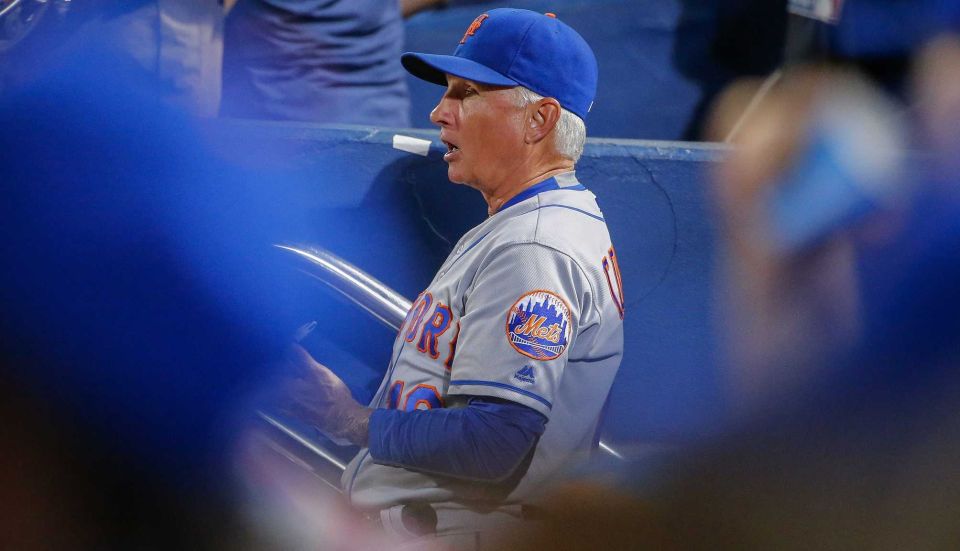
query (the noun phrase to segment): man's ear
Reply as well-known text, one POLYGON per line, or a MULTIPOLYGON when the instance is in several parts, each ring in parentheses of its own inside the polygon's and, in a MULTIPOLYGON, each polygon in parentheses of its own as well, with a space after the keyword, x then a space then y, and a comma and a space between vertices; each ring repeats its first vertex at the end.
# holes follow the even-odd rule
POLYGON ((562 112, 562 108, 557 100, 553 98, 545 98, 529 106, 527 126, 525 130, 525 143, 537 143, 544 139, 553 130, 557 123, 562 112))

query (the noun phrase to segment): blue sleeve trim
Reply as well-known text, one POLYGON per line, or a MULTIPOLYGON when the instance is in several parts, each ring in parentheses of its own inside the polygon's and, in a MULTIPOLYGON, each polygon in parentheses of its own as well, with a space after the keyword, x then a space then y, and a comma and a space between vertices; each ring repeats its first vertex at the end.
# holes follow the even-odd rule
POLYGON ((544 398, 534 393, 508 384, 490 381, 468 380, 451 380, 449 385, 466 386, 487 386, 509 390, 522 395, 533 399, 545 405, 548 409, 552 409, 552 403, 544 398))
POLYGON ((379 409, 372 414, 370 421, 369 453, 376 463, 469 480, 492 482, 502 481, 516 472, 545 430, 547 417, 529 406, 500 398, 471 397, 466 407, 459 408, 407 411, 379 409))

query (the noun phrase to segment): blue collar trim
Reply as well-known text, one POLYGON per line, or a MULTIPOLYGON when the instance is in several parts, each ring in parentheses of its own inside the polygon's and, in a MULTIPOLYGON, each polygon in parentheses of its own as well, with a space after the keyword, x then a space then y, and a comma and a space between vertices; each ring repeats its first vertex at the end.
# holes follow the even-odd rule
POLYGON ((587 190, 582 184, 576 183, 573 185, 561 186, 555 177, 551 177, 541 182, 527 188, 512 198, 500 207, 497 212, 501 212, 506 209, 525 200, 544 192, 560 189, 573 190, 587 190))

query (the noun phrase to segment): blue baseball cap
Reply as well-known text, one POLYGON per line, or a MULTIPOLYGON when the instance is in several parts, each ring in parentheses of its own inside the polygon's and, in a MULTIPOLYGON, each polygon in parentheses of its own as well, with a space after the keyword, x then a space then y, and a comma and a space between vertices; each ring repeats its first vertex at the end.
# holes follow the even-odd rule
POLYGON ((477 17, 469 27, 452 56, 409 52, 402 55, 401 60, 407 71, 425 81, 445 86, 447 74, 485 84, 499 86, 523 86, 542 96, 554 98, 565 108, 585 120, 595 98, 598 75, 597 61, 591 48, 577 32, 551 14, 544 14, 522 9, 493 9, 477 17))

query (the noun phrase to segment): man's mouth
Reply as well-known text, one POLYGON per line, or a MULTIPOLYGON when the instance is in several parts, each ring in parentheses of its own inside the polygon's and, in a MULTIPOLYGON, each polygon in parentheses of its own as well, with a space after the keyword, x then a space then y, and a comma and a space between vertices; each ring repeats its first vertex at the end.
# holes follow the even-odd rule
POLYGON ((459 147, 455 144, 449 141, 443 140, 443 142, 447 147, 447 151, 445 155, 444 154, 444 159, 449 161, 451 158, 453 156, 460 151, 459 147))

